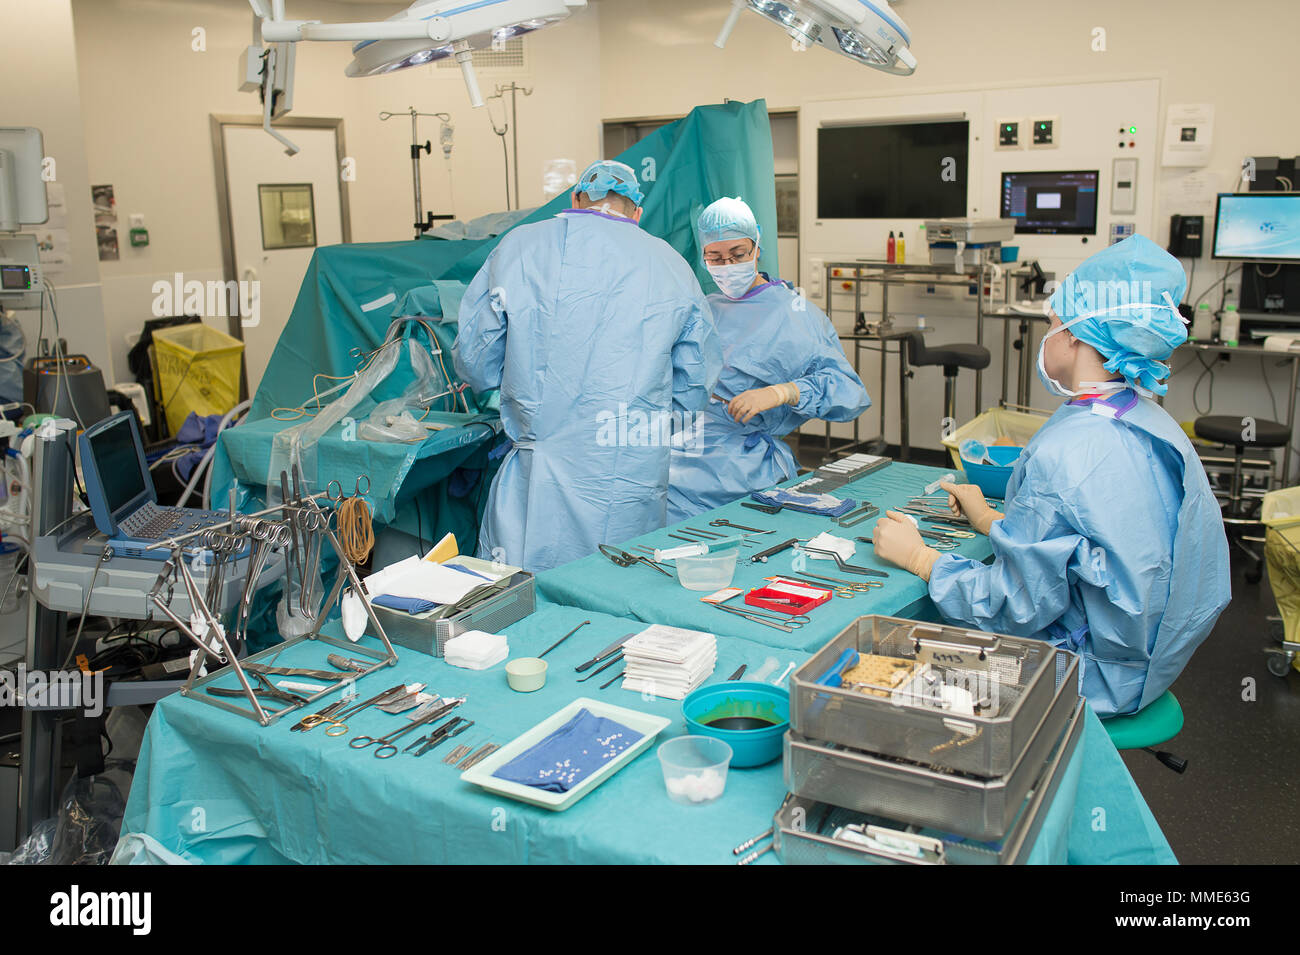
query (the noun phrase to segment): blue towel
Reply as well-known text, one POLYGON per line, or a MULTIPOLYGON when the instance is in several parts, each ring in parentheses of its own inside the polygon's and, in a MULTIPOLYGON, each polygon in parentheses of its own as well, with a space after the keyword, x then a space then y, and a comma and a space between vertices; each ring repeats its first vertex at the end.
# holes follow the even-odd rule
POLYGON ((371 603, 389 609, 406 612, 413 615, 436 609, 440 605, 428 600, 388 595, 380 595, 371 598, 371 603))
POLYGON ((493 776, 556 793, 566 792, 640 740, 643 735, 607 718, 596 717, 584 707, 569 722, 529 749, 498 769, 493 776))
POLYGON ((751 492, 751 499, 766 505, 778 505, 786 509, 829 517, 840 517, 857 507, 858 502, 852 498, 837 499, 830 495, 803 493, 784 488, 775 488, 770 490, 751 492))

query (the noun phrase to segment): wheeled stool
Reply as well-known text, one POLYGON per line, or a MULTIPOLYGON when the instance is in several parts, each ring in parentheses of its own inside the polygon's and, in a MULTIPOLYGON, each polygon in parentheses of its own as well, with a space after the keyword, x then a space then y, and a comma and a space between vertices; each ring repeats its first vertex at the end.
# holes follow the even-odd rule
POLYGON ((900 367, 900 460, 907 460, 910 452, 908 381, 914 375, 909 366, 942 366, 945 379, 944 416, 955 424, 956 404, 956 383, 959 369, 983 370, 989 366, 991 358, 988 348, 972 343, 961 343, 927 347, 921 332, 913 331, 901 336, 900 345, 901 356, 900 367))

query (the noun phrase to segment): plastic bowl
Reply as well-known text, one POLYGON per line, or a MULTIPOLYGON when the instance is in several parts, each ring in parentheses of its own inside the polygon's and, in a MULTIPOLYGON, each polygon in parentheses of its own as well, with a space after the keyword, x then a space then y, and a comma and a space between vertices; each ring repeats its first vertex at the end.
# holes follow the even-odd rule
POLYGON ((727 587, 733 579, 739 554, 739 546, 715 553, 711 553, 695 557, 677 557, 675 562, 679 583, 686 589, 694 591, 712 591, 727 587))
POLYGON ((733 752, 731 765, 737 768, 757 767, 781 758, 783 736, 789 725, 790 702, 788 689, 762 682, 746 681, 732 681, 698 688, 682 701, 682 711, 689 734, 717 738, 730 746, 733 752), (715 721, 764 721, 767 725, 747 729, 708 724, 715 721))
POLYGON ((542 688, 545 684, 548 665, 546 661, 539 658, 518 658, 507 663, 505 668, 508 683, 511 689, 520 692, 532 692, 542 688))
POLYGON ((725 789, 727 771, 733 754, 729 744, 713 737, 686 735, 669 740, 659 747, 658 753, 669 797, 675 802, 687 805, 702 805, 719 798, 725 789))
POLYGON ((1014 463, 1024 448, 991 445, 986 448, 989 459, 995 464, 978 464, 963 460, 963 467, 969 482, 977 485, 986 497, 1005 499, 1007 485, 1014 468, 1014 463))

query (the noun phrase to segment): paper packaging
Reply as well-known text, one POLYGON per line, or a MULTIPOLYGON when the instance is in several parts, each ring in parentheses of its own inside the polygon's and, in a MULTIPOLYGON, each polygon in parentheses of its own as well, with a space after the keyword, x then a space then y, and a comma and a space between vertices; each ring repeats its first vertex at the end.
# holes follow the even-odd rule
POLYGON ((713 634, 658 625, 652 625, 627 641, 623 647, 626 667, 622 689, 651 693, 662 698, 680 700, 701 684, 713 673, 716 663, 716 638, 713 634))

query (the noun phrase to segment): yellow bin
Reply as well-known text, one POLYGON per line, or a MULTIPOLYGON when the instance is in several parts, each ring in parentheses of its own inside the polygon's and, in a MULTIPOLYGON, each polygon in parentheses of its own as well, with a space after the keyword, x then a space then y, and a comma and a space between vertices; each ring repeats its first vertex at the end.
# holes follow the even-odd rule
POLYGON ((994 407, 977 416, 942 440, 943 445, 949 449, 954 466, 961 468, 962 464, 958 448, 961 442, 968 439, 975 439, 986 445, 994 445, 1000 437, 1010 439, 1015 446, 1024 447, 1047 420, 1048 412, 1037 413, 994 407))
POLYGON ((154 331, 153 338, 160 393, 169 430, 175 435, 191 410, 201 416, 226 413, 235 406, 239 397, 243 342, 202 322, 154 331))
MULTIPOLYGON (((1289 642, 1300 641, 1300 486, 1266 493, 1262 501, 1261 519, 1266 528, 1265 554, 1268 566, 1270 583, 1284 623, 1285 639, 1289 642)), ((1300 671, 1300 655, 1292 663, 1300 671)))

